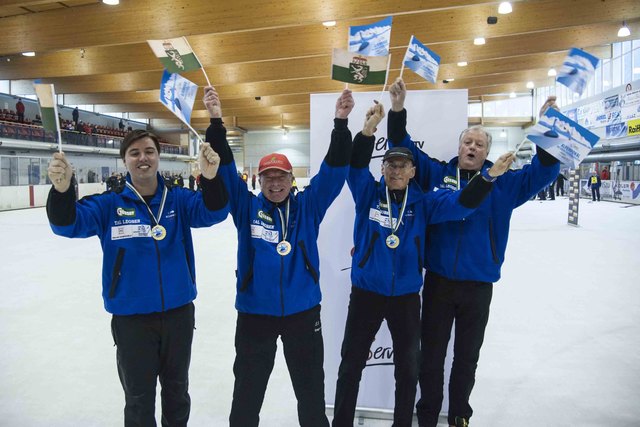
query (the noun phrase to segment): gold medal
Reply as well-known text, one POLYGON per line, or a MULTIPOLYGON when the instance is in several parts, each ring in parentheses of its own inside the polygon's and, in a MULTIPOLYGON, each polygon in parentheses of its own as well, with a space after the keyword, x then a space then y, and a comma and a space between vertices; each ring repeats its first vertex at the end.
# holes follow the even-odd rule
POLYGON ((163 240, 166 236, 166 229, 161 225, 157 224, 151 228, 151 237, 156 240, 163 240))
POLYGON ((288 241, 284 240, 277 244, 276 249, 279 255, 284 256, 285 256, 290 253, 291 249, 291 245, 288 241))
POLYGON ((399 246, 400 241, 399 237, 393 233, 386 238, 386 244, 389 248, 394 249, 399 246))

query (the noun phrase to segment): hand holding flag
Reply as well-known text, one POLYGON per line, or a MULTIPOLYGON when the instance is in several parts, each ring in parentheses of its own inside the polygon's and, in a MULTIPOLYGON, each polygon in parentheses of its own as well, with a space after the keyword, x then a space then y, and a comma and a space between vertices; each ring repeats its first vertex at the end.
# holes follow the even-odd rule
POLYGON ((390 96, 391 100, 391 107, 392 111, 397 112, 401 112, 404 108, 404 104, 406 96, 406 86, 402 78, 398 77, 394 83, 390 86, 389 91, 390 96))
POLYGON ((342 119, 346 119, 353 109, 355 105, 355 102, 352 95, 352 91, 346 88, 336 102, 335 113, 335 118, 342 119))
POLYGON ((218 94, 214 87, 208 85, 205 89, 205 93, 203 101, 208 112, 211 118, 222 118, 221 105, 220 99, 218 94))
POLYGON ((57 192, 64 193, 69 189, 73 173, 72 165, 70 165, 63 152, 53 153, 53 158, 48 167, 48 176, 57 192))

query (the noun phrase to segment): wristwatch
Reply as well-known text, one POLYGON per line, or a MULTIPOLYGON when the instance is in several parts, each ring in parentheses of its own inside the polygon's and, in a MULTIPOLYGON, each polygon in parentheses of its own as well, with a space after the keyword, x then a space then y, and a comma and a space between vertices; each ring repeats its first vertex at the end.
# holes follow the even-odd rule
POLYGON ((489 168, 487 168, 482 171, 481 175, 484 180, 491 183, 495 181, 496 181, 497 177, 493 177, 490 175, 489 174, 489 168))

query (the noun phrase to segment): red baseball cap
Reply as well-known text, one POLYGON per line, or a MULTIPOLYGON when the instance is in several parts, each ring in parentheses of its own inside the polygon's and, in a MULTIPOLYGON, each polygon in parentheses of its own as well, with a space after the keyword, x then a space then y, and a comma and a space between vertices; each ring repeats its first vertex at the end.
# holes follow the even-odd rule
POLYGON ((272 153, 265 156, 260 160, 259 164, 258 175, 270 169, 276 169, 284 171, 290 173, 292 172, 292 168, 291 164, 288 159, 284 154, 276 153, 272 153))

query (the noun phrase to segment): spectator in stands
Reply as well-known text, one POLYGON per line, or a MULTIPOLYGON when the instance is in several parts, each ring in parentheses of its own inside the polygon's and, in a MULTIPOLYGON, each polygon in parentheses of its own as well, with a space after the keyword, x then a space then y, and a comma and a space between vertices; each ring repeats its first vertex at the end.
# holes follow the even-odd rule
POLYGON ((79 122, 79 110, 77 106, 76 106, 72 113, 73 122, 77 125, 79 122))
POLYGON ((120 131, 123 131, 125 127, 124 123, 122 119, 123 118, 121 118, 118 124, 118 127, 120 131))
POLYGON ((610 173, 608 169, 608 166, 604 166, 604 167, 601 173, 601 180, 609 180, 610 178, 610 173))
POLYGON ((20 122, 24 122, 24 119, 25 107, 20 98, 19 97, 15 107, 16 108, 17 116, 17 120, 20 122))

